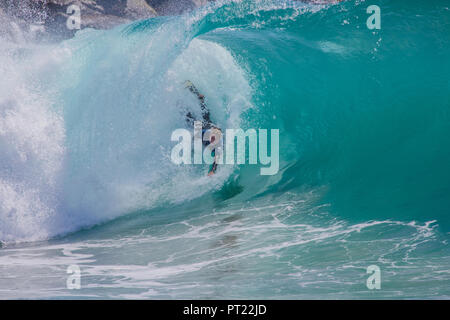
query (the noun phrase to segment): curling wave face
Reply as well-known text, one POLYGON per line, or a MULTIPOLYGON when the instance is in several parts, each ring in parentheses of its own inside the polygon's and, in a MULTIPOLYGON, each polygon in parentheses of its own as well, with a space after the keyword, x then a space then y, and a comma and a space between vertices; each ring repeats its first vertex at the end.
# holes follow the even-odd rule
POLYGON ((450 81, 449 9, 437 1, 378 1, 383 10, 382 30, 367 30, 367 2, 351 1, 335 4, 307 4, 296 1, 247 1, 218 1, 186 15, 145 20, 107 31, 83 30, 73 39, 57 45, 12 44, 0 39, 0 150, 0 240, 7 244, 0 258, 11 269, 26 255, 30 265, 38 263, 27 250, 41 250, 59 272, 70 261, 84 266, 92 280, 110 274, 102 297, 186 297, 188 287, 196 297, 205 297, 205 287, 221 297, 373 297, 368 293, 359 295, 366 267, 374 263, 386 268, 391 288, 376 297, 413 297, 448 296, 448 238, 450 198, 450 81), (189 78, 206 97, 213 119, 223 128, 280 128, 280 172, 273 177, 259 176, 259 168, 250 165, 222 166, 213 178, 206 177, 204 167, 174 165, 170 160, 172 130, 186 127, 186 110, 201 115, 197 100, 182 84, 189 78), (37 249, 15 248, 11 243, 49 239, 76 232, 37 249), (129 253, 127 271, 114 267, 125 263, 116 249, 129 253), (95 256, 104 249, 108 258, 95 256), (418 286, 426 277, 429 287, 418 286), (144 271, 152 266, 152 278, 144 271))

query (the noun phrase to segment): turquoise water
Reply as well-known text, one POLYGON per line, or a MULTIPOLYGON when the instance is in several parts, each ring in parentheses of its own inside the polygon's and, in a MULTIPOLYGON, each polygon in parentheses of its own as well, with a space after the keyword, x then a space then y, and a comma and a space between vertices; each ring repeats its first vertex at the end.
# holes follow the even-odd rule
POLYGON ((239 298, 334 299, 449 298, 450 294, 450 218, 450 6, 443 1, 351 1, 326 5, 286 1, 220 1, 183 16, 155 18, 105 31, 83 30, 73 39, 57 45, 13 44, 0 40, 0 116, 0 280, 0 298, 239 298), (175 166, 170 160, 172 130, 185 127, 186 110, 201 114, 196 98, 182 87, 189 78, 206 97, 214 121, 224 128, 263 128, 280 130, 280 172, 275 176, 261 176, 257 165, 222 166, 213 178, 206 177, 207 166, 175 166), (381 290, 370 290, 366 287, 367 267, 374 264, 381 268, 381 290), (67 290, 67 266, 76 264, 81 268, 81 290, 67 290), (375 4, 381 8, 381 30, 368 30, 366 7, 375 4))

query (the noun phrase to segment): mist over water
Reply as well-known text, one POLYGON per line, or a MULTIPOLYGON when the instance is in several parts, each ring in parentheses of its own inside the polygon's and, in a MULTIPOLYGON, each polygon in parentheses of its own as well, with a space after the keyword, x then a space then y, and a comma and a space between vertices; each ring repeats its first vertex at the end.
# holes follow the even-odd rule
POLYGON ((143 20, 106 31, 82 30, 73 39, 57 44, 12 43, 0 37, 0 165, 0 263, 0 297, 169 298, 439 298, 449 297, 450 157, 450 10, 440 1, 353 1, 327 5, 275 0, 269 1, 219 1, 184 15, 143 20), (274 176, 260 176, 259 165, 220 166, 215 177, 207 177, 208 166, 175 166, 170 160, 172 130, 187 127, 185 116, 188 110, 200 119, 201 111, 196 98, 182 84, 190 79, 206 97, 213 121, 223 128, 260 128, 280 130, 280 172, 274 176), (376 264, 382 269, 382 290, 371 291, 366 288, 366 267, 376 264), (82 290, 66 290, 66 268, 75 263, 82 269, 82 290), (366 7, 375 3, 382 8, 382 30, 368 30, 366 7))

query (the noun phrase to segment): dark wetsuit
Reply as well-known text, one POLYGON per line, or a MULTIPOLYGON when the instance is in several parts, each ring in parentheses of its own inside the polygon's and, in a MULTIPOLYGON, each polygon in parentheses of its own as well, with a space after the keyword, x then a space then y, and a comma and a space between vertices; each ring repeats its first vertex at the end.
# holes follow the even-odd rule
MULTIPOLYGON (((191 83, 186 86, 192 93, 196 95, 199 100, 202 113, 202 138, 203 137, 207 130, 211 129, 213 125, 210 116, 210 112, 206 104, 204 96, 200 94, 197 88, 191 83)), ((195 119, 191 112, 186 113, 186 121, 190 126, 194 126, 195 119)), ((214 161, 210 168, 210 172, 215 172, 217 168, 217 163, 214 161)), ((203 145, 207 146, 211 143, 208 140, 204 141, 202 139, 203 145)), ((215 148, 212 152, 212 156, 215 157, 215 148)))

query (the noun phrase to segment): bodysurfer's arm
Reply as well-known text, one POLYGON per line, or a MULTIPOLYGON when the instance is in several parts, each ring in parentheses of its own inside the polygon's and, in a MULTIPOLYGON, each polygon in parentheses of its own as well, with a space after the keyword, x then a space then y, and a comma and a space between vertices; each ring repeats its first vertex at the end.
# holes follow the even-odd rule
POLYGON ((211 168, 208 174, 208 176, 210 176, 214 175, 217 169, 217 164, 214 160, 214 163, 213 163, 211 168))

